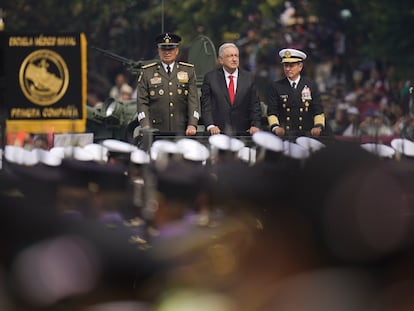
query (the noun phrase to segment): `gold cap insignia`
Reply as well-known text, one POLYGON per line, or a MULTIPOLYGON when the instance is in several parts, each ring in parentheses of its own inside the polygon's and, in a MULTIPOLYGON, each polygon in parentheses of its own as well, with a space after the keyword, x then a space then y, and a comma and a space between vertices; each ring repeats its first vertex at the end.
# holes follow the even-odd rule
POLYGON ((171 38, 168 33, 167 33, 164 38, 165 43, 170 43, 171 38))
POLYGON ((284 57, 288 57, 287 58, 291 57, 291 52, 290 51, 286 51, 284 55, 284 57))

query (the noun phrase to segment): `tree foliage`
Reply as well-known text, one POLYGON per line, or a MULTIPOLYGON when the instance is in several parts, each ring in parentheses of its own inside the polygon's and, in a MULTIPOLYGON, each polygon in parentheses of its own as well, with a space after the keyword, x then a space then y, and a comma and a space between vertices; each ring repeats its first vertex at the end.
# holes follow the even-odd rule
MULTIPOLYGON (((278 18, 284 7, 284 0, 226 0, 127 0, 123 1, 73 0, 62 2, 51 0, 3 0, 1 4, 7 31, 16 32, 48 32, 52 31, 67 32, 83 32, 87 34, 89 46, 98 46, 128 58, 137 60, 153 58, 155 54, 153 38, 162 31, 177 31, 187 43, 200 32, 208 35, 217 46, 225 40, 235 40, 251 27, 262 28, 264 24, 255 24, 254 15, 259 14, 267 23, 267 27, 278 27, 278 18)), ((384 62, 394 62, 402 72, 414 64, 414 41, 409 33, 414 27, 414 5, 412 0, 316 0, 312 1, 298 0, 291 3, 304 7, 324 22, 342 28, 347 35, 350 56, 375 58, 384 62), (351 16, 341 15, 344 9, 349 9, 351 16)), ((89 74, 91 81, 103 89, 107 88, 115 71, 119 69, 119 65, 94 52, 89 52, 89 74)))
POLYGON ((414 40, 410 32, 414 25, 414 2, 411 0, 368 0, 364 1, 354 0, 330 0, 328 1, 315 1, 315 9, 320 17, 336 23, 344 28, 348 37, 348 45, 353 48, 353 53, 360 57, 370 57, 385 63, 393 63, 398 67, 399 71, 405 74, 410 74, 409 71, 414 64, 414 56, 412 52, 414 49, 414 40), (347 19, 340 15, 343 9, 348 9, 351 14, 347 19))

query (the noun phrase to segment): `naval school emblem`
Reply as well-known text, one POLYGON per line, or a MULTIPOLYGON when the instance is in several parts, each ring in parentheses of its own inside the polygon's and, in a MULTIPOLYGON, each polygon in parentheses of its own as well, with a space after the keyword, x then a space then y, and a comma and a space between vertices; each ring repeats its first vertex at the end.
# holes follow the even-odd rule
POLYGON ((48 106, 53 104, 60 100, 65 94, 67 90, 69 82, 69 71, 66 63, 62 57, 54 51, 45 49, 37 50, 28 55, 21 64, 19 72, 19 82, 21 90, 27 99, 35 104, 42 106, 48 106))

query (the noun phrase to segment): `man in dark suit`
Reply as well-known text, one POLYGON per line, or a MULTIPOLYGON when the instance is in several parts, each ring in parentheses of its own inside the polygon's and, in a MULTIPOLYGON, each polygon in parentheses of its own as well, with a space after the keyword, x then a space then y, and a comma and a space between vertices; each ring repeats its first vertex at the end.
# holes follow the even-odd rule
POLYGON ((303 62, 307 56, 304 52, 294 49, 284 49, 279 52, 279 56, 281 57, 284 71, 286 77, 273 83, 270 89, 267 97, 268 115, 268 119, 270 130, 278 136, 282 136, 286 135, 295 137, 300 136, 310 136, 318 137, 324 132, 325 126, 325 115, 318 88, 315 82, 301 75, 303 67, 303 62))
POLYGON ((158 48, 158 54, 160 58, 160 62, 156 62, 143 66, 138 79, 137 90, 138 88, 137 105, 138 120, 142 128, 155 128, 163 132, 174 132, 178 134, 192 135, 196 134, 199 117, 199 100, 196 82, 196 77, 193 64, 176 61, 179 50, 178 46, 181 39, 178 35, 170 33, 164 33, 157 36, 155 40, 158 48))
POLYGON ((220 46, 218 59, 222 67, 211 71, 206 74, 201 88, 201 105, 202 117, 207 130, 211 134, 218 134, 222 132, 231 133, 246 133, 252 134, 260 130, 261 114, 261 109, 259 99, 255 85, 254 76, 249 72, 239 68, 239 51, 236 45, 232 43, 226 43, 220 46))

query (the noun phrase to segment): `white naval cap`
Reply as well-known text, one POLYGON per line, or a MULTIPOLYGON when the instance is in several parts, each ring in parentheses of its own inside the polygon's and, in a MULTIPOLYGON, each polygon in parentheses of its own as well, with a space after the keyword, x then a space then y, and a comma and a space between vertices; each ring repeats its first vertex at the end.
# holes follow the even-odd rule
POLYGON ((226 151, 237 152, 242 148, 245 146, 244 142, 239 139, 231 137, 227 135, 223 134, 217 134, 209 137, 209 142, 212 147, 217 149, 226 151))
POLYGON ((109 152, 128 153, 130 153, 136 150, 137 148, 136 146, 126 142, 114 139, 107 139, 102 142, 103 146, 107 148, 109 152))
POLYGON ((299 50, 295 49, 287 48, 279 51, 279 56, 280 56, 282 60, 280 61, 283 63, 292 63, 301 62, 307 58, 307 55, 303 52, 299 50))
POLYGON ((77 160, 82 161, 93 161, 94 159, 94 158, 93 154, 87 151, 82 147, 78 146, 74 146, 76 147, 71 147, 73 148, 72 153, 72 157, 77 160))
POLYGON ((53 147, 49 150, 49 151, 56 156, 61 158, 62 159, 66 158, 65 157, 65 151, 66 147, 60 146, 55 146, 53 147))
POLYGON ((63 159, 54 154, 48 150, 40 149, 41 148, 36 148, 31 151, 35 153, 36 153, 38 158, 39 162, 44 164, 48 166, 58 166, 61 164, 62 160, 63 159))
POLYGON ((253 142, 258 146, 264 149, 269 150, 275 152, 281 152, 284 150, 283 141, 280 137, 277 136, 272 133, 265 131, 260 131, 253 134, 252 137, 253 142))
POLYGON ((152 143, 150 150, 150 156, 152 160, 156 160, 161 156, 169 155, 180 154, 180 152, 175 142, 168 140, 157 140, 152 143))
POLYGON ((137 149, 131 153, 130 158, 131 162, 139 165, 143 164, 147 164, 150 162, 150 158, 149 154, 144 151, 145 150, 137 149))
POLYGON ((414 142, 405 138, 395 138, 390 142, 391 146, 395 151, 408 157, 414 157, 414 142))
POLYGON ((310 153, 309 150, 293 142, 288 141, 284 141, 284 149, 283 154, 288 157, 298 160, 303 160, 309 157, 310 153))
POLYGON ((360 146, 365 150, 382 158, 391 158, 395 155, 395 150, 391 147, 387 145, 379 143, 365 143, 360 146))
POLYGON ((94 143, 90 143, 92 144, 88 144, 83 147, 84 151, 85 151, 91 154, 93 160, 99 162, 107 162, 108 160, 108 153, 109 149, 106 147, 100 144, 94 143))
POLYGON ((414 157, 414 142, 408 140, 409 144, 408 142, 405 146, 404 144, 403 152, 402 152, 405 156, 410 157, 414 157))
POLYGON ((310 152, 314 152, 319 150, 325 147, 325 144, 314 138, 305 136, 301 136, 296 138, 296 143, 301 146, 310 151, 310 152))
POLYGON ((10 145, 6 145, 4 151, 4 157, 8 162, 18 164, 23 164, 23 160, 24 156, 23 155, 25 151, 25 149, 21 147, 17 146, 10 145))
POLYGON ((239 150, 237 155, 239 159, 251 165, 255 164, 256 162, 256 149, 245 146, 239 150))
POLYGON ((75 146, 55 146, 57 147, 52 147, 49 152, 55 156, 61 159, 70 159, 72 158, 76 160, 83 161, 91 161, 96 160, 94 157, 94 153, 89 150, 83 148, 85 147, 75 146))
POLYGON ((209 157, 210 156, 210 152, 208 148, 197 140, 188 138, 184 138, 180 139, 176 142, 179 152, 182 153, 184 159, 191 161, 198 162, 202 162, 206 161, 209 157))

